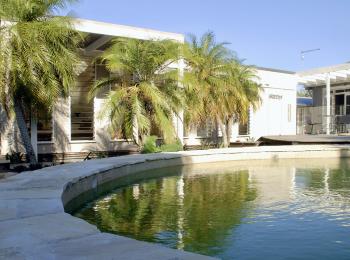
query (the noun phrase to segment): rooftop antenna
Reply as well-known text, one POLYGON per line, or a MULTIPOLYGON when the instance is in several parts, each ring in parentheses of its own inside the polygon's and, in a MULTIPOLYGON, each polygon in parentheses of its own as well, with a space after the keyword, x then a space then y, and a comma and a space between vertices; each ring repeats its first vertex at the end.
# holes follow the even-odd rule
POLYGON ((319 51, 322 49, 318 48, 315 48, 317 49, 304 50, 300 52, 302 62, 303 60, 304 62, 305 57, 305 53, 306 54, 313 52, 319 51))

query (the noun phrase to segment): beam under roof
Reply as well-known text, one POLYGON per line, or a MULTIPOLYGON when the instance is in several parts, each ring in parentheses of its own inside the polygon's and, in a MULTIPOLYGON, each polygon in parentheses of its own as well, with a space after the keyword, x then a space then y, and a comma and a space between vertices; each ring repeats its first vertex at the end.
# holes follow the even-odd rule
POLYGON ((84 49, 89 52, 97 50, 104 45, 110 41, 113 37, 114 36, 110 36, 104 35, 102 36, 90 44, 84 49))
POLYGON ((328 67, 319 68, 301 72, 296 73, 299 77, 299 83, 304 85, 306 87, 313 87, 326 85, 326 81, 329 76, 332 85, 333 84, 344 83, 349 82, 350 84, 350 63, 345 63, 347 64, 341 64, 328 67))

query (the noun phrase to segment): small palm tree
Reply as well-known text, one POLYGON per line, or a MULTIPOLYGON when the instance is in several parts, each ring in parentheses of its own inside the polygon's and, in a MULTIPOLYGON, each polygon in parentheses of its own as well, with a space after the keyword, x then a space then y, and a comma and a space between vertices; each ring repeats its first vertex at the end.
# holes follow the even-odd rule
POLYGON ((260 100, 259 93, 259 85, 254 82, 254 74, 250 67, 244 66, 237 59, 234 53, 226 47, 227 43, 216 43, 214 34, 210 32, 203 35, 200 40, 191 35, 189 40, 184 47, 184 58, 188 68, 185 73, 183 83, 184 81, 187 110, 186 117, 187 124, 195 124, 202 123, 209 120, 220 127, 223 138, 223 146, 228 147, 230 140, 232 126, 234 117, 238 117, 248 110, 251 105, 255 108, 260 100))
POLYGON ((109 118, 111 130, 113 133, 122 131, 124 138, 132 138, 136 144, 142 145, 145 136, 150 135, 152 125, 158 128, 166 143, 173 141, 176 135, 173 125, 173 116, 179 112, 182 105, 182 95, 181 90, 178 86, 178 70, 168 68, 177 61, 179 57, 179 48, 178 44, 169 40, 157 41, 145 41, 133 39, 115 39, 112 46, 101 55, 101 61, 105 64, 111 75, 110 77, 97 81, 91 90, 90 97, 92 97, 101 89, 110 86, 112 90, 107 94, 101 115, 109 118))
POLYGON ((79 60, 77 54, 77 47, 82 38, 72 27, 70 18, 51 16, 54 10, 64 7, 72 1, 66 0, 0 0, 0 18, 3 22, 0 26, 0 103, 10 117, 14 112, 21 137, 28 158, 31 165, 37 163, 24 117, 24 111, 44 110, 50 112, 58 97, 67 96, 70 88, 74 84, 75 74, 75 67, 79 60))
POLYGON ((230 70, 231 83, 226 86, 226 90, 223 94, 222 100, 224 100, 224 105, 222 114, 224 122, 225 128, 224 126, 225 133, 222 135, 228 139, 224 145, 228 145, 230 141, 230 137, 232 136, 232 126, 234 122, 246 123, 249 118, 248 117, 251 108, 255 111, 259 106, 261 102, 261 98, 260 94, 262 90, 260 84, 257 83, 258 78, 254 69, 252 66, 243 65, 240 61, 236 60, 231 63, 231 72, 230 70))

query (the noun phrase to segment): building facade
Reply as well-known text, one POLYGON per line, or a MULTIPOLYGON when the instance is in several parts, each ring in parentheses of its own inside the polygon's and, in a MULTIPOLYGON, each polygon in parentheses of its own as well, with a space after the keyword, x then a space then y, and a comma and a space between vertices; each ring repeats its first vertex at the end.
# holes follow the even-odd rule
MULTIPOLYGON (((69 99, 60 99, 54 109, 52 116, 48 118, 40 113, 35 117, 28 116, 28 126, 30 130, 32 143, 36 153, 40 155, 73 153, 87 153, 91 151, 129 151, 133 146, 132 142, 120 139, 116 136, 111 137, 108 131, 108 122, 98 116, 104 99, 102 94, 96 96, 92 101, 87 99, 89 88, 95 80, 109 76, 103 65, 94 64, 93 60, 107 48, 114 37, 123 37, 147 40, 156 40, 169 39, 183 43, 185 35, 152 30, 85 20, 77 20, 75 24, 77 30, 85 32, 87 36, 81 51, 83 63, 80 67, 76 87, 72 89, 69 99)), ((232 142, 240 142, 258 140, 261 136, 272 135, 289 135, 296 134, 296 91, 298 79, 297 75, 292 72, 262 68, 257 68, 258 80, 263 89, 261 93, 262 104, 256 111, 250 110, 248 123, 242 124, 238 122, 233 125, 232 142)), ((1 156, 14 151, 23 151, 15 124, 7 119, 4 112, 0 112, 0 131, 0 142, 1 156)), ((212 127, 207 125, 195 127, 188 132, 184 126, 182 118, 174 118, 175 129, 180 140, 187 145, 200 145, 212 136, 212 127)), ((176 66, 181 74, 184 69, 184 64, 180 61, 176 66)), ((216 133, 216 137, 220 137, 220 133, 216 133)))
MULTIPOLYGON (((261 98, 261 104, 257 110, 250 109, 247 122, 243 124, 239 122, 234 123, 231 139, 231 143, 254 142, 263 136, 280 135, 296 135, 296 94, 298 78, 294 72, 285 71, 267 68, 256 67, 257 81, 261 86, 262 90, 260 94, 261 98)), ((210 145, 209 140, 213 130, 213 126, 209 125, 195 128, 185 133, 184 142, 188 145, 210 145)), ((220 136, 220 132, 217 134, 220 136)))

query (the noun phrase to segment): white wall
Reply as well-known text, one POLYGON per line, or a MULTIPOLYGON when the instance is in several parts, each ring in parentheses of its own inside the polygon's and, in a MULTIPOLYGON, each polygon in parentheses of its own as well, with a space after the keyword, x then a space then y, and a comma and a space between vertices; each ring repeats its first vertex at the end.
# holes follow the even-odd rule
MULTIPOLYGON (((295 74, 284 72, 277 70, 259 68, 256 71, 259 78, 257 82, 261 84, 263 89, 261 93, 261 99, 262 99, 260 107, 254 112, 251 108, 249 123, 249 135, 243 136, 239 136, 239 130, 238 123, 234 124, 233 127, 231 141, 234 142, 238 141, 242 142, 247 141, 250 139, 258 140, 261 136, 276 135, 296 135, 296 104, 297 82, 297 77, 295 74), (289 115, 288 108, 290 106, 290 113, 289 115)), ((194 128, 190 136, 184 141, 188 145, 200 145, 200 140, 197 136, 194 128)))
POLYGON ((279 72, 260 69, 256 72, 260 78, 259 83, 262 84, 263 90, 261 94, 262 102, 260 108, 256 111, 251 113, 250 128, 250 135, 256 139, 260 138, 261 136, 272 135, 296 135, 296 102, 297 82, 297 78, 295 74, 290 74, 279 72), (288 110, 289 106, 290 112, 288 110))

